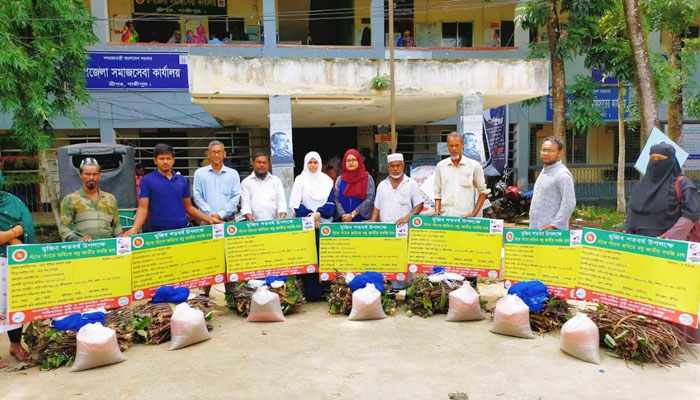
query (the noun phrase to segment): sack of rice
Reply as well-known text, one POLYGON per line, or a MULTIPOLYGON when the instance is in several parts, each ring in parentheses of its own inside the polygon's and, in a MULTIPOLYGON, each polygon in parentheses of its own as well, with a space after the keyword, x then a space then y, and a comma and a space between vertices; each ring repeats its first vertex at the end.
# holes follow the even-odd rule
POLYGON ((495 314, 493 324, 490 330, 491 332, 506 335, 525 338, 534 339, 534 335, 531 329, 530 323, 529 308, 521 298, 516 295, 507 295, 499 300, 496 305, 495 314))

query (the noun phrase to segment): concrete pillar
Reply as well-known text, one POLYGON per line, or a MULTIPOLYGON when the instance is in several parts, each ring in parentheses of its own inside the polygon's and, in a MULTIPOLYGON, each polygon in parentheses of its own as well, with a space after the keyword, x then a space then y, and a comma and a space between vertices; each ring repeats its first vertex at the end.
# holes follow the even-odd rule
POLYGON ((381 51, 382 56, 383 58, 385 44, 384 43, 385 32, 384 31, 384 0, 371 0, 371 29, 372 45, 375 50, 381 51))
POLYGON ((264 44, 263 53, 266 55, 271 55, 277 49, 277 23, 276 4, 276 0, 263 0, 263 16, 264 38, 264 44))
POLYGON ((98 100, 97 104, 98 106, 99 129, 100 133, 100 142, 103 143, 116 144, 116 134, 113 128, 112 111, 112 105, 108 103, 98 100))
POLYGON ((483 100, 481 94, 467 95, 457 101, 457 132, 461 134, 465 140, 465 154, 472 154, 469 157, 483 164, 486 158, 483 148, 483 100), (472 133, 472 136, 465 137, 464 135, 472 133))
MULTIPOLYGON (((289 95, 275 95, 269 97, 270 143, 271 167, 272 173, 281 180, 285 191, 286 198, 289 199, 294 180, 293 142, 291 114, 291 100, 289 95)), ((287 213, 291 216, 292 210, 287 213)))
MULTIPOLYGON (((514 164, 515 171, 517 178, 517 184, 522 190, 526 191, 528 188, 528 184, 530 145, 530 139, 529 120, 522 118, 522 112, 517 125, 517 133, 515 142, 516 150, 514 164)), ((514 107, 522 107, 521 105, 513 106, 514 107)))
POLYGON ((108 18, 109 16, 107 0, 91 0, 91 15, 98 19, 93 25, 93 30, 100 43, 105 44, 109 42, 110 36, 110 31, 108 18))

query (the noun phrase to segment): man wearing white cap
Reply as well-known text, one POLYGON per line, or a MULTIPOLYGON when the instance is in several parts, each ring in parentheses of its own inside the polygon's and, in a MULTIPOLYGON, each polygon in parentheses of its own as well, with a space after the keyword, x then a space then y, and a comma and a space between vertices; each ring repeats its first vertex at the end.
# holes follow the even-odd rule
POLYGON ((419 214, 422 210, 423 206, 423 199, 422 194, 417 182, 404 174, 404 162, 403 155, 399 153, 389 154, 387 158, 389 176, 378 185, 376 192, 374 207, 370 221, 375 222, 395 223, 399 225, 408 223, 410 216, 419 214))

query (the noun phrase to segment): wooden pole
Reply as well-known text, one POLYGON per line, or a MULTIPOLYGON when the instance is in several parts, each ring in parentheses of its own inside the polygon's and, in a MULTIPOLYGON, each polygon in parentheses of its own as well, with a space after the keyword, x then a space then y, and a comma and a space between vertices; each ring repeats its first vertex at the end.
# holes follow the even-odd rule
POLYGON ((395 96, 395 80, 394 73, 395 75, 394 60, 394 49, 395 45, 393 37, 394 37, 394 15, 393 11, 394 7, 394 0, 388 0, 389 12, 389 38, 390 68, 390 104, 391 146, 391 152, 395 154, 397 146, 397 139, 395 115, 396 111, 395 96))

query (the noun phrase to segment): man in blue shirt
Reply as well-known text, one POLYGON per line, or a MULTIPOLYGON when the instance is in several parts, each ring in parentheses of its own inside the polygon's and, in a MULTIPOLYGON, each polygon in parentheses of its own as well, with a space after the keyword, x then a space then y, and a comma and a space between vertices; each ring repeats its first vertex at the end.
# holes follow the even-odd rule
POLYGON ((172 146, 165 144, 157 144, 154 149, 154 162, 158 170, 144 176, 141 181, 138 205, 132 228, 125 232, 123 236, 129 236, 138 233, 148 217, 149 225, 145 230, 150 232, 183 228, 187 226, 190 216, 210 224, 223 222, 218 218, 206 215, 192 205, 189 184, 186 178, 173 172, 172 167, 175 161, 172 146))
POLYGON ((237 171, 224 165, 226 154, 223 143, 216 140, 209 143, 208 150, 209 165, 196 170, 194 175, 193 194, 195 204, 202 212, 212 217, 225 221, 230 220, 236 214, 241 192, 240 178, 237 171))

